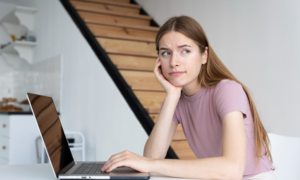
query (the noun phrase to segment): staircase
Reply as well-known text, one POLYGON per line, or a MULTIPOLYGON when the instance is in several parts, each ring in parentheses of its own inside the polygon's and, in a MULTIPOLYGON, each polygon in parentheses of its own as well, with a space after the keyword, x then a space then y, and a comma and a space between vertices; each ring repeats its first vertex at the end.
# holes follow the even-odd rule
MULTIPOLYGON (((157 24, 153 21, 151 17, 147 15, 143 9, 133 1, 127 0, 60 0, 78 27, 89 43, 103 65, 112 78, 129 105, 144 128, 149 135, 158 117, 158 112, 166 94, 156 79, 153 71, 157 56, 155 45, 155 38, 159 28, 157 24)), ((179 124, 168 151, 166 158, 192 159, 196 159, 196 157, 190 148, 183 133, 181 125, 179 124)))

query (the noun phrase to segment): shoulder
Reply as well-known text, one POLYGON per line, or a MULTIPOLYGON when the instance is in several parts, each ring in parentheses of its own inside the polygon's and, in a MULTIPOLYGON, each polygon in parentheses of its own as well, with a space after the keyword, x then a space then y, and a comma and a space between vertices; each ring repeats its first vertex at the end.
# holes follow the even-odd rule
POLYGON ((216 89, 229 88, 242 88, 241 84, 240 84, 233 80, 225 79, 223 80, 222 80, 216 85, 216 89))
POLYGON ((223 80, 222 80, 217 84, 215 86, 215 90, 214 95, 222 94, 225 93, 227 94, 244 93, 244 91, 242 85, 233 80, 225 79, 223 80))
POLYGON ((234 111, 241 111, 245 115, 247 114, 249 105, 248 98, 241 84, 240 84, 235 81, 226 79, 221 81, 216 85, 214 95, 214 102, 219 113, 221 118, 222 118, 228 113, 234 111))

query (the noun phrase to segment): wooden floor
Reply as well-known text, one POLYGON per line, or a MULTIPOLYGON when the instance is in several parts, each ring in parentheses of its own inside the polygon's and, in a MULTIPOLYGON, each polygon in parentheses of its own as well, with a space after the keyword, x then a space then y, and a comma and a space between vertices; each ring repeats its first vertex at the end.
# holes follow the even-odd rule
MULTIPOLYGON (((140 14, 141 7, 135 4, 131 4, 129 0, 70 0, 71 3, 104 50, 105 50, 111 60, 148 113, 155 123, 157 119, 160 107, 164 99, 166 94, 164 90, 157 81, 153 71, 157 56, 157 53, 155 47, 155 38, 158 31, 159 27, 150 26, 150 22, 152 17, 140 14)), ((180 159, 196 159, 196 157, 189 146, 180 124, 179 124, 175 134, 171 143, 171 146, 180 159)))

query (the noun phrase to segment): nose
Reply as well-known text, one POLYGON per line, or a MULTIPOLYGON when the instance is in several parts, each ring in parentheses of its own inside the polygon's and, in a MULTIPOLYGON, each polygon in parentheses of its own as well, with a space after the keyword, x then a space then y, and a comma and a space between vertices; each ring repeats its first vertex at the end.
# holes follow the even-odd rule
POLYGON ((180 65, 180 56, 177 56, 179 55, 175 52, 176 53, 172 53, 170 65, 172 66, 170 67, 176 67, 180 65))

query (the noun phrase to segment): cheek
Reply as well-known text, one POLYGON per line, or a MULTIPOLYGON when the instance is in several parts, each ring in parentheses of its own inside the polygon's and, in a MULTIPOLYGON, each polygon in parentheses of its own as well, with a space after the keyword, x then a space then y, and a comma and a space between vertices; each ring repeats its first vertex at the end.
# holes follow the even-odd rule
POLYGON ((199 62, 197 62, 195 63, 187 65, 190 66, 186 68, 190 70, 188 71, 190 76, 193 76, 190 78, 194 78, 199 75, 201 67, 201 63, 199 62))
POLYGON ((163 74, 166 79, 168 75, 168 68, 167 64, 163 63, 161 65, 162 74, 163 74))

